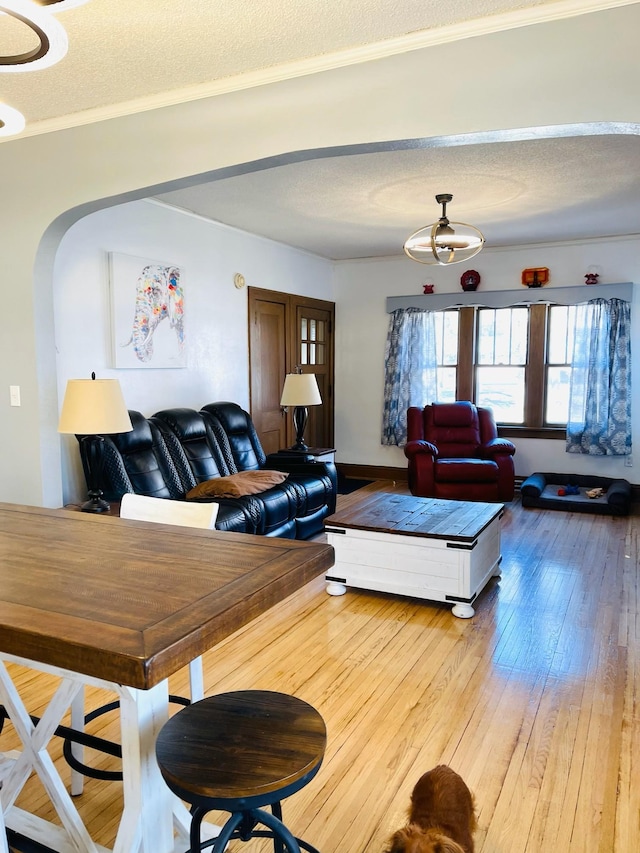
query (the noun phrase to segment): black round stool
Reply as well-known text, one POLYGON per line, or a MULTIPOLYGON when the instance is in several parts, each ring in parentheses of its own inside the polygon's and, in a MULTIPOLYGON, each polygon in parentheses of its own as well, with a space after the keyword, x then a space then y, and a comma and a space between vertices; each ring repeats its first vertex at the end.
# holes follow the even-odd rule
POLYGON ((254 837, 273 837, 275 853, 300 853, 301 848, 312 853, 319 853, 314 847, 292 835, 282 821, 281 801, 306 785, 317 773, 323 760, 326 743, 326 727, 320 714, 310 705, 294 696, 270 691, 248 690, 215 695, 192 704, 175 714, 162 728, 156 742, 156 755, 161 773, 172 792, 191 805, 190 853, 212 845, 212 853, 221 853, 232 838, 247 841, 254 837), (210 810, 223 810, 231 813, 217 838, 200 843, 201 822, 210 810), (267 830, 256 830, 257 825, 263 825, 267 830), (270 812, 264 810, 263 806, 270 806, 270 812))

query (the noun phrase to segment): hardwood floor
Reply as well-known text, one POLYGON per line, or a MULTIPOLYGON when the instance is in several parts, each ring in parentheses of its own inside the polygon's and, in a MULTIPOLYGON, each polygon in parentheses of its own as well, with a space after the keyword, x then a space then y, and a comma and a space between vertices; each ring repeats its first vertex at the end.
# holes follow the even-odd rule
MULTIPOLYGON (((576 853, 633 853, 640 848, 640 610, 638 574, 639 513, 625 519, 522 508, 517 500, 506 509, 502 531, 502 580, 492 580, 476 602, 476 616, 470 620, 455 619, 447 607, 394 596, 352 590, 342 597, 327 596, 320 578, 204 655, 206 694, 247 687, 291 692, 317 707, 328 725, 328 749, 318 777, 283 805, 289 827, 324 853, 359 853, 381 851, 389 834, 404 822, 411 789, 421 774, 438 763, 448 763, 463 776, 475 794, 479 819, 476 853, 530 853, 555 850, 576 853)), ((101 843, 112 844, 120 801, 118 783, 89 781, 77 804, 101 843)), ((46 795, 35 779, 19 800, 24 807, 47 813, 46 795)), ((31 697, 30 712, 38 713, 47 679, 23 671, 31 697)), ((92 722, 91 731, 115 737, 118 729, 113 718, 92 722)), ((187 673, 183 670, 171 682, 172 691, 187 693, 187 673)), ((244 845, 236 841, 230 850, 267 851, 266 841, 244 845)), ((364 490, 406 491, 388 482, 377 482, 364 490)), ((1 734, 3 749, 13 745, 10 725, 1 734)), ((88 706, 99 705, 105 696, 89 692, 88 706)), ((362 491, 340 498, 341 505, 359 500, 362 491)), ((111 759, 96 756, 93 764, 110 767, 111 759)))

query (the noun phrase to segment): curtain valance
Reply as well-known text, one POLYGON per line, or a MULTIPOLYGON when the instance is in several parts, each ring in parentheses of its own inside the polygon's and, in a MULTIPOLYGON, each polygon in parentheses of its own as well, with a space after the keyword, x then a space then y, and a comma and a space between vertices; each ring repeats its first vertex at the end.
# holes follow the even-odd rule
POLYGON ((581 304, 597 298, 608 299, 616 298, 628 302, 632 302, 633 282, 595 285, 583 285, 572 287, 557 287, 551 286, 536 288, 521 288, 517 290, 481 290, 470 292, 461 291, 450 293, 419 294, 404 296, 387 297, 385 310, 389 313, 401 308, 415 308, 431 311, 440 311, 455 307, 478 306, 492 308, 500 308, 541 303, 569 305, 581 304))

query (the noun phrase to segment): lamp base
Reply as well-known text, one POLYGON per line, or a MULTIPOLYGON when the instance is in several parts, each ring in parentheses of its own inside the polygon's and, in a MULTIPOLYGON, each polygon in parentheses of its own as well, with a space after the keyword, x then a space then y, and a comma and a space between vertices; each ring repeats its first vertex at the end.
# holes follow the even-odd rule
POLYGON ((101 497, 102 491, 97 494, 90 493, 90 499, 81 506, 81 511, 89 513, 105 513, 109 512, 111 508, 109 503, 101 497))
POLYGON ((294 451, 307 452, 310 448, 302 441, 298 441, 293 445, 291 446, 290 450, 294 451))
POLYGON ((306 426, 308 415, 308 411, 306 407, 300 406, 295 406, 292 414, 293 423, 296 433, 296 441, 291 449, 298 451, 307 451, 308 448, 304 441, 304 431, 306 426))

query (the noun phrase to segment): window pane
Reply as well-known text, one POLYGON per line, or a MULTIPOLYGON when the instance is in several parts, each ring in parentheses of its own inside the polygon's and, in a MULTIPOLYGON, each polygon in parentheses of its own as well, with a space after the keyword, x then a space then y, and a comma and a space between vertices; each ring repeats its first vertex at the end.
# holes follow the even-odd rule
POLYGON ((495 319, 495 311, 491 310, 480 310, 478 313, 478 331, 477 354, 477 360, 478 364, 494 364, 495 319))
POLYGON ((316 356, 315 365, 321 365, 325 364, 325 348, 324 344, 316 344, 316 356))
POLYGON ((300 336, 303 340, 307 338, 308 337, 307 332, 307 322, 306 318, 302 318, 301 321, 300 336))
POLYGON ((314 344, 309 344, 309 364, 316 364, 316 345, 314 344))
POLYGON ((457 371, 456 367, 438 367, 437 376, 438 402, 455 402, 456 398, 456 377, 457 371))
POLYGON ((305 365, 308 363, 307 358, 307 344, 302 342, 301 347, 301 359, 300 361, 301 365, 305 365))
MULTIPOLYGON (((459 317, 458 311, 448 311, 443 313, 443 347, 441 364, 448 365, 457 365, 458 357, 458 339, 459 317)), ((455 381, 454 383, 454 399, 455 397, 455 381)))
POLYGON ((571 362, 573 349, 575 306, 550 306, 549 312, 548 364, 567 364, 571 362))
POLYGON ((516 308, 511 310, 512 318, 511 353, 511 359, 510 363, 514 365, 525 365, 527 360, 528 340, 529 312, 528 308, 516 308))
POLYGON ((314 319, 310 319, 312 320, 309 320, 309 337, 312 341, 316 339, 316 322, 314 319))
POLYGON ((571 367, 564 365, 557 367, 553 366, 547 368, 547 386, 545 416, 545 424, 566 424, 568 419, 569 401, 569 386, 571 367))
POLYGON ((478 367, 476 371, 476 402, 478 406, 491 408, 497 422, 517 424, 524 424, 524 367, 501 367, 478 367))
POLYGON ((495 323, 494 359, 493 364, 503 364, 507 365, 511 363, 511 313, 510 309, 501 309, 495 311, 496 318, 495 323))
POLYGON ((458 355, 458 326, 459 316, 457 311, 446 311, 442 312, 433 312, 433 316, 435 328, 436 350, 437 365, 457 365, 458 355))

